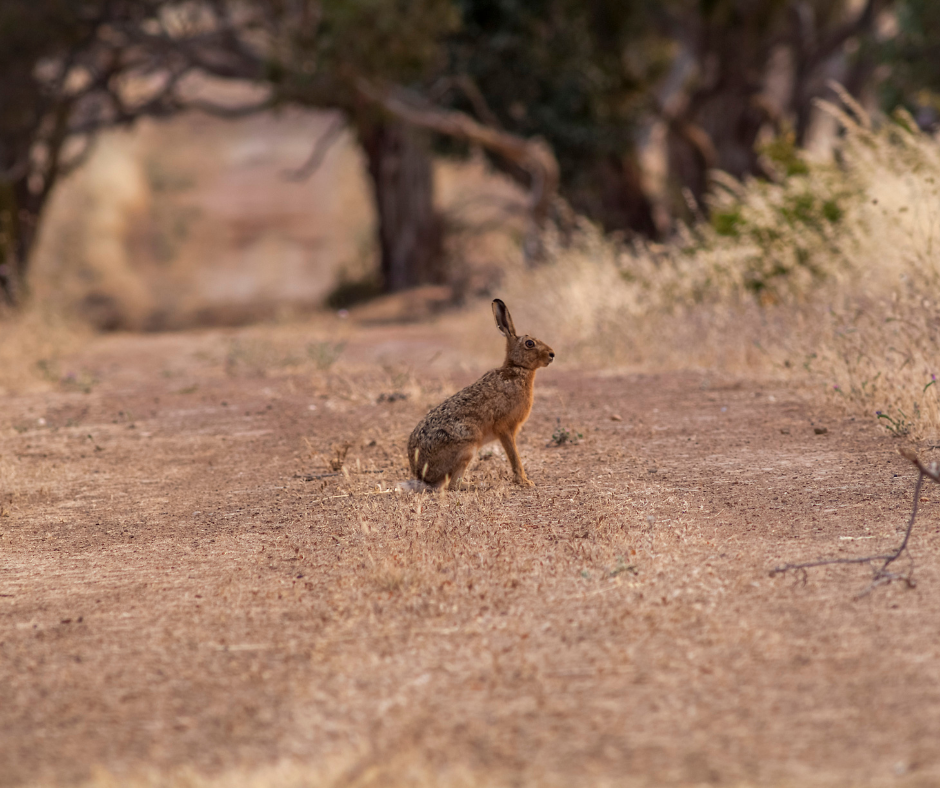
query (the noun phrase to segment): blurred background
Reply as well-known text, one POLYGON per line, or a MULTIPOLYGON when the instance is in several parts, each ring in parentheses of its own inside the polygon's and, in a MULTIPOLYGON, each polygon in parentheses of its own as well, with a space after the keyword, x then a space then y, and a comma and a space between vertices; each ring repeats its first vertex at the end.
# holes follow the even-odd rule
POLYGON ((906 337, 905 366, 927 376, 938 316, 927 294, 935 283, 937 126, 940 115, 940 5, 932 0, 356 0, 3 0, 0 11, 0 319, 19 346, 40 330, 15 331, 29 312, 97 330, 156 331, 279 320, 410 292, 418 295, 379 315, 412 320, 495 293, 517 295, 534 330, 549 322, 570 352, 605 363, 660 363, 808 369, 804 356, 826 357, 825 374, 870 405, 869 379, 891 361, 879 348, 902 342, 884 327, 900 305, 918 330, 906 337), (861 344, 872 369, 860 368, 844 328, 863 332, 868 318, 872 334, 861 344))
MULTIPOLYGON (((150 2, 6 0, 0 10, 0 200, 3 296, 12 305, 28 293, 103 328, 158 329, 256 319, 287 309, 309 309, 424 284, 469 287, 467 266, 512 266, 512 244, 488 261, 472 254, 477 234, 501 228, 530 259, 539 257, 538 240, 524 238, 527 222, 557 221, 560 204, 611 232, 662 240, 674 236, 677 222, 693 222, 708 213, 709 172, 774 179, 767 147, 790 144, 827 157, 839 127, 815 100, 832 99, 835 81, 869 111, 907 109, 920 128, 933 129, 938 117, 940 7, 928 0, 668 0, 620 2, 409 0, 150 2), (440 183, 456 176, 468 181, 455 190, 440 183)), ((499 271, 489 270, 471 284, 481 291, 492 285, 499 271)))

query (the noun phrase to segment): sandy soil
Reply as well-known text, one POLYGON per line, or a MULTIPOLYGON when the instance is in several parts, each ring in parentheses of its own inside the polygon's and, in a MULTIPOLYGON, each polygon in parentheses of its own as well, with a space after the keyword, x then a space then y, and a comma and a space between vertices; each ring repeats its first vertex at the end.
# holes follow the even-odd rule
POLYGON ((881 552, 898 543, 909 513, 915 478, 894 440, 875 424, 814 406, 795 384, 730 379, 700 372, 657 374, 576 370, 564 359, 539 375, 535 408, 519 444, 534 490, 516 489, 498 452, 479 460, 469 492, 418 496, 387 491, 406 476, 404 446, 411 428, 429 407, 500 359, 499 336, 468 351, 438 328, 345 325, 342 346, 332 325, 313 325, 101 338, 59 368, 48 390, 7 397, 0 427, 0 786, 93 784, 332 785, 937 785, 940 778, 940 491, 926 489, 911 548, 916 589, 895 583, 856 600, 871 576, 864 566, 815 569, 805 578, 768 576, 782 560, 881 552), (576 444, 554 445, 559 429, 584 436, 576 444))

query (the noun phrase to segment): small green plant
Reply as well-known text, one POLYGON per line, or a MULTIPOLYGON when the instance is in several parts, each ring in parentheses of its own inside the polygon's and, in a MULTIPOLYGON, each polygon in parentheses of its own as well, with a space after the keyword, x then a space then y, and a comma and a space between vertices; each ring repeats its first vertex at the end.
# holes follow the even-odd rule
POLYGON ((312 360, 318 369, 324 371, 329 369, 338 359, 345 347, 345 342, 339 342, 335 343, 325 341, 321 342, 312 342, 307 344, 306 349, 307 356, 312 360))
POLYGON ((711 216, 711 223, 718 235, 736 238, 740 236, 740 226, 742 222, 741 209, 739 205, 733 205, 725 210, 715 210, 711 216))
POLYGON ((582 433, 573 431, 566 427, 562 427, 560 423, 560 418, 556 418, 556 428, 551 437, 550 445, 561 446, 570 444, 573 445, 578 443, 583 437, 582 433))
POLYGON ((62 387, 67 390, 76 390, 87 394, 91 393, 92 389, 99 381, 97 377, 90 370, 82 369, 78 372, 69 372, 62 377, 59 382, 62 387))
POLYGON ((92 371, 83 368, 77 372, 72 371, 62 374, 60 362, 54 360, 42 359, 36 362, 36 368, 41 378, 47 381, 57 383, 65 389, 70 390, 79 390, 85 393, 90 393, 92 389, 99 381, 97 377, 92 371))
POLYGON ((56 361, 47 359, 41 359, 36 362, 37 370, 42 378, 49 382, 58 382, 61 377, 59 365, 56 361))
POLYGON ((631 564, 626 564, 624 561, 623 556, 618 556, 616 566, 608 572, 608 577, 613 578, 625 572, 633 575, 637 575, 639 571, 635 565, 631 564))
POLYGON ((907 436, 911 432, 913 425, 911 421, 903 411, 898 408, 898 417, 893 417, 888 414, 881 411, 876 411, 876 416, 883 426, 896 437, 902 437, 907 436))
POLYGON ((802 152, 796 142, 796 135, 792 129, 786 129, 770 141, 760 147, 760 153, 767 157, 779 171, 779 175, 786 178, 796 175, 808 175, 810 171, 802 152))

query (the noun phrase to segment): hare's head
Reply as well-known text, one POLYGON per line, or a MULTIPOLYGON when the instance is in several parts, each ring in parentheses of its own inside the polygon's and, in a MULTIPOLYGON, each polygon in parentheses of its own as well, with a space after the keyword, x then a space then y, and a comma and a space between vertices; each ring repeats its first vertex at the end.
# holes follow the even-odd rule
POLYGON ((548 366, 553 360, 555 355, 553 350, 543 342, 533 337, 526 335, 521 337, 517 335, 508 309, 502 300, 496 298, 491 304, 498 328, 506 338, 507 346, 505 366, 513 366, 531 369, 548 366))

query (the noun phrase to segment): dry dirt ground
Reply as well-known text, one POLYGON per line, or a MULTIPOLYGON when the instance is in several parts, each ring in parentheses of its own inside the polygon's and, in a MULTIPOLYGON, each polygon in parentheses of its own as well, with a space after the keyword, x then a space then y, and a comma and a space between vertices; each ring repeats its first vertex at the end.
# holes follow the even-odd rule
POLYGON ((471 350, 428 326, 345 326, 341 346, 329 325, 101 338, 50 372, 48 389, 6 397, 0 421, 0 785, 628 785, 940 785, 940 490, 926 488, 911 547, 916 588, 894 583, 857 600, 872 575, 864 566, 814 569, 805 578, 768 576, 774 564, 817 556, 879 553, 897 544, 908 517, 915 479, 895 440, 875 424, 814 405, 797 385, 686 372, 664 374, 579 370, 563 358, 539 376, 535 406, 519 445, 534 489, 514 488, 503 456, 483 457, 472 472, 473 489, 436 496, 388 492, 406 473, 404 449, 409 431, 429 407, 500 359, 499 335, 471 350), (579 442, 556 446, 551 437, 565 431, 579 442))

